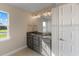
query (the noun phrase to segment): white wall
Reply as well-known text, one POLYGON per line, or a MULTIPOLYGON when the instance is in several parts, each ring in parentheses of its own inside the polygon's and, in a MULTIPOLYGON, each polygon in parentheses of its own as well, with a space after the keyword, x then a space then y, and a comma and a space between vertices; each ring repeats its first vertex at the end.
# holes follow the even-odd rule
POLYGON ((10 32, 10 39, 2 42, 0 42, 0 55, 2 55, 16 49, 22 47, 26 45, 26 39, 27 25, 28 21, 27 20, 29 19, 27 13, 28 15, 28 13, 22 10, 12 7, 8 6, 4 4, 0 4, 0 10, 2 10, 8 12, 9 12, 10 16, 10 20, 9 18, 10 22, 10 28, 9 26, 10 32))

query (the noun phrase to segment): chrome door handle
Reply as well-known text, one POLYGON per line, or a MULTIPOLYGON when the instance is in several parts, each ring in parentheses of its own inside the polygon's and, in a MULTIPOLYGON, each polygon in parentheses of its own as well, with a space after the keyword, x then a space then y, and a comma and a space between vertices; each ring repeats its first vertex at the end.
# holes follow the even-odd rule
POLYGON ((60 38, 61 41, 64 41, 64 39, 60 38))

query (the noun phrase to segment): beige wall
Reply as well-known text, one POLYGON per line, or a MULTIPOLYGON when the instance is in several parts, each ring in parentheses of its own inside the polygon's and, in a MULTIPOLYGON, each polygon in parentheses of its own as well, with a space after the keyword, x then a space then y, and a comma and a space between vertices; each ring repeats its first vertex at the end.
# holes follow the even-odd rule
POLYGON ((33 19, 31 15, 29 15, 29 19, 27 25, 28 23, 27 30, 29 32, 39 30, 37 28, 38 24, 38 20, 40 19, 34 18, 33 19))
POLYGON ((45 19, 41 18, 32 18, 30 15, 28 23, 28 29, 27 27, 28 31, 28 32, 38 30, 36 31, 43 32, 43 27, 42 22, 45 21, 46 21, 47 25, 46 32, 51 32, 51 16, 47 16, 45 19))
POLYGON ((24 12, 24 11, 13 7, 7 6, 4 4, 0 4, 0 10, 2 10, 8 12, 9 12, 10 16, 10 28, 9 26, 10 32, 10 39, 2 42, 0 42, 0 55, 6 54, 7 53, 18 48, 22 47, 26 45, 26 39, 27 25, 28 21, 26 20, 30 19, 27 17, 29 16, 27 12, 24 12))

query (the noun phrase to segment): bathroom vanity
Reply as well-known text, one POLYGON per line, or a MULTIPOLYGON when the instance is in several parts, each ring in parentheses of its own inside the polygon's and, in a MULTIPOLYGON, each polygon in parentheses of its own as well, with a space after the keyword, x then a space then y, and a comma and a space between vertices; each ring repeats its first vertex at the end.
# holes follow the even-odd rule
POLYGON ((51 46, 52 45, 51 42, 52 42, 51 39, 51 34, 50 33, 46 33, 34 32, 28 32, 27 35, 27 43, 28 47, 39 53, 44 56, 51 56, 51 49, 52 51, 51 46))

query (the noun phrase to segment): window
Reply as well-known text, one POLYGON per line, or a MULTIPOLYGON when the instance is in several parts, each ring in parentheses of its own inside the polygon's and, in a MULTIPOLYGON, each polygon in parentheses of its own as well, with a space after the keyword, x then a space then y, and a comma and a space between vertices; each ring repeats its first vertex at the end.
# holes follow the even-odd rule
POLYGON ((9 28, 8 30, 9 26, 9 14, 8 13, 4 11, 0 11, 0 40, 7 39, 9 38, 9 28))
POLYGON ((43 21, 43 32, 46 32, 46 23, 47 22, 43 21))
POLYGON ((43 22, 43 27, 46 27, 46 22, 43 22))

